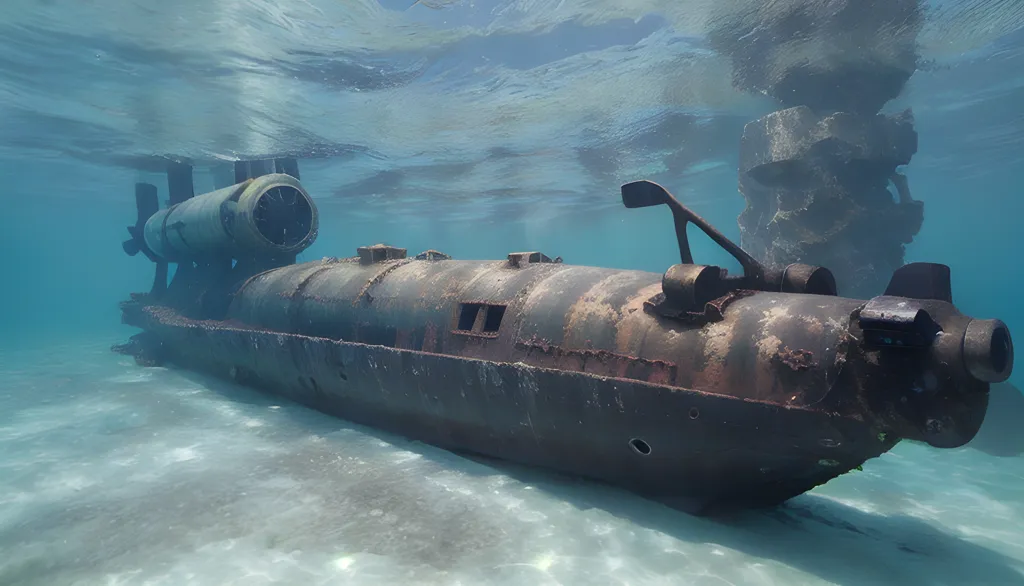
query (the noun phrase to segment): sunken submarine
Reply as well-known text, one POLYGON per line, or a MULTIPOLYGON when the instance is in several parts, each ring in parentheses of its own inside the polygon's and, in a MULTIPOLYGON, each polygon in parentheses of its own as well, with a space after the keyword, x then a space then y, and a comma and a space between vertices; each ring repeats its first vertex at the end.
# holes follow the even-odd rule
POLYGON ((123 322, 143 331, 113 350, 132 355, 142 365, 168 364, 237 381, 339 417, 450 450, 539 467, 615 485, 695 515, 779 504, 858 467, 907 438, 942 448, 962 447, 976 435, 986 414, 990 384, 1007 380, 1013 367, 1011 334, 1001 320, 966 317, 953 306, 948 266, 915 262, 896 271, 883 295, 864 300, 839 297, 830 270, 796 263, 780 269, 767 269, 654 182, 638 181, 620 187, 625 208, 667 205, 673 216, 681 261, 662 274, 567 264, 538 252, 516 252, 501 260, 455 260, 433 249, 411 257, 402 248, 380 245, 357 248, 357 256, 296 263, 296 255, 314 243, 319 227, 316 204, 299 182, 296 164, 279 161, 267 168, 236 167, 235 185, 193 197, 190 167, 171 164, 169 207, 160 210, 154 185, 136 184, 137 221, 123 247, 130 256, 142 253, 157 265, 153 288, 121 303, 123 322), (740 262, 742 275, 694 262, 686 236, 692 223, 740 262), (168 263, 177 265, 168 284, 168 263))

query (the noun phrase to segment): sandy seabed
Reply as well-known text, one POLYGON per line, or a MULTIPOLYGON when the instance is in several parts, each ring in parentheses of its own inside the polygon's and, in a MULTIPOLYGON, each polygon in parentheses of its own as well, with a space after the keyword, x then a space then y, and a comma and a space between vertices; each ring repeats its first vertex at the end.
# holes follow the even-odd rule
POLYGON ((996 458, 968 448, 942 451, 907 443, 851 473, 771 511, 747 513, 723 521, 694 518, 615 489, 511 467, 492 467, 425 445, 344 422, 274 398, 194 374, 163 368, 142 368, 108 350, 111 340, 93 343, 0 352, 0 585, 19 585, 383 585, 388 584, 671 585, 1024 585, 1024 458, 996 458))

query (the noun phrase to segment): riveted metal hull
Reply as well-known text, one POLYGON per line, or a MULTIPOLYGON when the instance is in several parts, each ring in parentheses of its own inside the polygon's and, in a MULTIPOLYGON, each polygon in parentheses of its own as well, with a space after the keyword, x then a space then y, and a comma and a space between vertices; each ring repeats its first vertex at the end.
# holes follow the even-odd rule
POLYGON ((820 403, 836 385, 843 361, 850 314, 862 301, 827 296, 760 293, 737 297, 728 305, 722 321, 708 325, 673 323, 643 310, 643 303, 660 291, 661 274, 547 263, 517 270, 500 261, 427 261, 405 260, 365 265, 350 260, 296 265, 257 275, 240 289, 228 311, 228 319, 268 330, 505 362, 513 362, 644 381, 795 406, 820 403), (461 303, 498 304, 506 309, 499 328, 489 335, 457 329, 461 303))
MULTIPOLYGON (((145 331, 115 350, 132 354, 143 364, 168 362, 258 387, 346 419, 443 447, 609 482, 693 513, 780 503, 855 468, 907 438, 946 448, 963 446, 975 436, 986 414, 989 383, 1005 381, 1013 367, 1013 348, 1008 329, 998 320, 977 320, 961 314, 952 303, 948 267, 924 263, 908 265, 895 273, 885 294, 867 301, 837 297, 832 274, 820 267, 795 264, 770 272, 654 183, 638 181, 621 187, 626 208, 666 204, 673 212, 682 262, 661 274, 564 264, 539 252, 510 253, 505 261, 458 261, 432 249, 407 259, 405 249, 379 245, 357 248, 358 257, 294 264, 286 257, 251 246, 233 262, 218 246, 180 266, 172 283, 122 303, 123 320, 145 331), (740 262, 744 274, 732 278, 716 266, 694 265, 685 234, 692 222, 740 262)), ((261 207, 261 232, 275 238, 298 234, 312 239, 309 209, 277 195, 261 207)), ((153 221, 154 198, 144 192, 125 252, 152 252, 138 239, 140 225, 153 221)), ((198 198, 218 199, 217 191, 198 198)))
POLYGON ((333 259, 273 269, 248 279, 235 294, 224 321, 191 320, 172 309, 139 303, 126 313, 128 320, 158 338, 166 360, 274 392, 340 417, 440 446, 611 482, 694 513, 714 508, 774 504, 810 489, 877 456, 895 443, 853 384, 843 383, 849 313, 864 302, 828 296, 752 293, 723 304, 722 320, 709 324, 679 324, 643 310, 643 302, 658 291, 660 274, 546 263, 514 268, 503 262, 395 260, 370 264, 333 259), (459 329, 460 309, 473 303, 503 306, 502 320, 492 333, 459 329))
POLYGON ((138 313, 139 325, 160 338, 168 361, 272 392, 330 414, 445 448, 532 465, 615 484, 692 513, 777 504, 834 478, 889 448, 864 421, 814 410, 681 389, 663 384, 534 366, 520 362, 499 362, 252 329, 227 324, 188 320, 166 309, 148 308, 138 313), (637 440, 650 448, 644 455, 634 447, 637 440))

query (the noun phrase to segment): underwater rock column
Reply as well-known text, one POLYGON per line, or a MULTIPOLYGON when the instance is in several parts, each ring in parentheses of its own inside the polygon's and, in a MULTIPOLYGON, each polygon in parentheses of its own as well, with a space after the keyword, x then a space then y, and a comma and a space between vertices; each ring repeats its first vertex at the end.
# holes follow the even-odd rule
POLYGON ((778 267, 798 262, 828 267, 835 274, 840 291, 844 296, 867 297, 882 294, 894 270, 904 265, 904 247, 919 232, 923 219, 923 203, 912 199, 905 177, 895 172, 898 166, 908 164, 917 148, 917 136, 910 119, 838 113, 820 117, 804 105, 772 113, 746 125, 741 145, 739 187, 748 204, 739 217, 743 246, 763 263, 778 267), (890 182, 897 186, 898 199, 887 189, 890 182))
POLYGON ((912 198, 906 178, 896 169, 909 163, 918 148, 911 111, 892 116, 878 114, 885 103, 899 95, 916 66, 916 38, 922 19, 917 0, 796 0, 785 3, 768 3, 754 14, 743 13, 712 34, 716 49, 732 58, 735 85, 743 90, 772 96, 786 108, 746 124, 740 147, 739 189, 748 204, 738 219, 743 247, 762 262, 775 268, 798 262, 828 267, 835 275, 841 295, 867 298, 883 292, 894 270, 904 265, 904 246, 912 241, 923 223, 923 203, 912 198))

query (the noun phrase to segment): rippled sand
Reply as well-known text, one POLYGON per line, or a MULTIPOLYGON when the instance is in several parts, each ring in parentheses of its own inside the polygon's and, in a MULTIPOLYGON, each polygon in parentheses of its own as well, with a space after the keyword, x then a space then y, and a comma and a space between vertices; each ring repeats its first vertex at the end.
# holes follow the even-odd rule
POLYGON ((99 345, 0 353, 0 585, 133 584, 141 585, 384 584, 638 584, 735 585, 1024 584, 1024 466, 1021 459, 996 459, 971 449, 940 451, 908 443, 847 476, 774 510, 715 521, 690 517, 617 490, 512 467, 495 467, 328 417, 234 386, 166 368, 143 369, 99 345))

